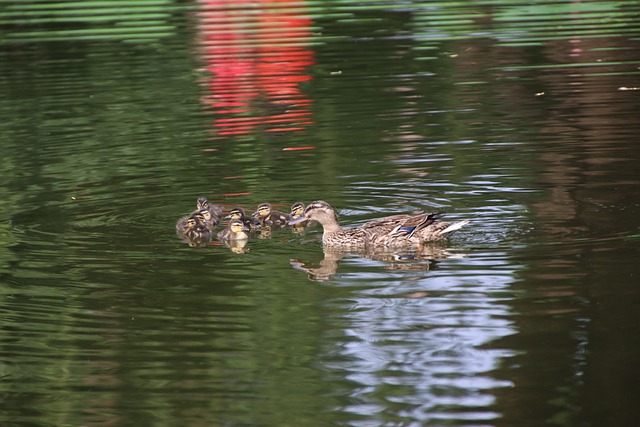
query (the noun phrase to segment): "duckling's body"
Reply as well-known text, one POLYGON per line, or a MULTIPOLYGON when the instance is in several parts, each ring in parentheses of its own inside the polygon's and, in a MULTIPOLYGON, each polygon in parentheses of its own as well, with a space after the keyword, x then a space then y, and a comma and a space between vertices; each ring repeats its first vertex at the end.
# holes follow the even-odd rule
POLYGON ((180 218, 176 224, 176 233, 180 238, 190 244, 190 246, 198 246, 203 245, 210 241, 212 236, 211 229, 210 229, 204 216, 198 211, 196 211, 188 216, 180 218))
POLYGON ((210 214, 210 218, 208 220, 212 228, 220 223, 220 220, 222 216, 223 210, 222 206, 210 204, 205 197, 201 197, 197 199, 196 207, 196 211, 208 211, 210 214))
POLYGON ((290 215, 273 209, 269 203, 263 203, 258 206, 256 212, 254 212, 253 217, 255 218, 260 222, 261 226, 270 226, 281 227, 286 225, 291 220, 290 215))
POLYGON ((466 225, 469 221, 461 221, 453 223, 437 222, 443 214, 433 213, 427 213, 416 215, 409 215, 403 214, 386 217, 374 220, 353 228, 344 228, 339 225, 334 209, 327 203, 323 201, 315 201, 306 208, 303 215, 288 224, 294 225, 306 220, 316 220, 323 226, 323 244, 327 246, 360 248, 367 247, 399 247, 414 246, 430 241, 446 240, 451 233, 466 225))
POLYGON ((245 225, 243 221, 239 219, 230 219, 228 226, 217 234, 218 239, 225 242, 243 240, 247 240, 249 237, 249 228, 245 225))
POLYGON ((229 213, 226 217, 230 219, 237 219, 243 222, 243 223, 250 231, 260 228, 260 222, 257 218, 251 217, 246 216, 246 213, 244 209, 240 207, 234 207, 229 213))

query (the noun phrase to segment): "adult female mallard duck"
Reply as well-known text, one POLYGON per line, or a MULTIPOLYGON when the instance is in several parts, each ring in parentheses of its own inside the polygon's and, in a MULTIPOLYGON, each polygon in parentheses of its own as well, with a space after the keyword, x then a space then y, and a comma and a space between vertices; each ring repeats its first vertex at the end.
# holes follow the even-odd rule
POLYGON ((262 203, 258 205, 256 212, 253 213, 253 217, 254 217, 260 222, 262 226, 285 226, 291 218, 289 214, 283 213, 277 210, 273 210, 271 205, 268 203, 262 203))
POLYGON ((246 213, 244 209, 240 207, 234 207, 225 218, 232 219, 237 219, 243 222, 244 225, 250 230, 254 230, 260 227, 260 222, 257 218, 251 217, 246 216, 246 213))
POLYGON ((187 242, 192 246, 197 246, 205 244, 211 240, 212 235, 206 219, 204 215, 202 215, 201 211, 196 211, 193 213, 179 219, 176 225, 176 233, 181 239, 187 242))
POLYGON ((303 215, 289 222, 291 226, 306 220, 316 220, 323 226, 323 244, 327 246, 338 247, 367 248, 386 247, 404 247, 418 245, 430 241, 446 240, 450 234, 469 223, 467 220, 450 223, 437 221, 443 215, 438 213, 425 213, 417 215, 411 215, 403 214, 380 218, 352 228, 344 228, 339 225, 336 213, 330 205, 323 201, 315 201, 306 207, 303 215))
POLYGON ((218 205, 213 205, 208 202, 207 198, 201 197, 197 199, 196 207, 196 211, 202 211, 206 210, 210 212, 211 219, 207 220, 211 223, 211 228, 219 224, 222 216, 223 211, 223 207, 218 205))
POLYGON ((249 231, 248 227, 244 224, 242 220, 238 219, 231 219, 228 224, 228 226, 217 234, 218 239, 225 242, 241 240, 247 240, 249 237, 249 231))

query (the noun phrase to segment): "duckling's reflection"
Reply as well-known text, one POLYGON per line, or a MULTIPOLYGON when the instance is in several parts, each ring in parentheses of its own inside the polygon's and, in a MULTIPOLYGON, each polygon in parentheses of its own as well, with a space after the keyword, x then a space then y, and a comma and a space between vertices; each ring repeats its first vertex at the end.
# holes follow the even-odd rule
POLYGON ((235 253, 244 253, 249 237, 249 226, 240 219, 231 219, 226 228, 217 234, 217 238, 235 253))
POLYGON ((394 249, 386 248, 357 251, 342 250, 334 248, 323 247, 324 259, 318 262, 305 262, 298 259, 290 259, 290 263, 294 269, 307 272, 309 280, 319 282, 328 281, 338 270, 341 259, 347 255, 353 255, 389 263, 383 268, 393 270, 412 270, 425 271, 433 269, 438 260, 464 257, 463 254, 451 252, 451 249, 442 244, 435 243, 410 249, 394 249))
POLYGON ((232 240, 228 241, 223 242, 232 252, 237 254, 241 254, 249 250, 247 246, 247 244, 248 240, 232 240))

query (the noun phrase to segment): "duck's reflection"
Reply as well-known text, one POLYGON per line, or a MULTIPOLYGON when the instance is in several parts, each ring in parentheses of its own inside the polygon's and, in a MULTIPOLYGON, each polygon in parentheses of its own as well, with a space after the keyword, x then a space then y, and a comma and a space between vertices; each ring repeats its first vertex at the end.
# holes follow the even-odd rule
POLYGON ((394 249, 386 248, 352 251, 323 247, 324 258, 318 262, 308 262, 297 259, 290 259, 290 263, 294 269, 307 272, 309 280, 319 282, 327 281, 338 271, 341 259, 346 256, 355 256, 384 262, 387 264, 382 268, 393 270, 412 270, 425 271, 433 269, 438 260, 453 258, 461 258, 465 255, 455 251, 441 243, 435 243, 409 249, 394 249))

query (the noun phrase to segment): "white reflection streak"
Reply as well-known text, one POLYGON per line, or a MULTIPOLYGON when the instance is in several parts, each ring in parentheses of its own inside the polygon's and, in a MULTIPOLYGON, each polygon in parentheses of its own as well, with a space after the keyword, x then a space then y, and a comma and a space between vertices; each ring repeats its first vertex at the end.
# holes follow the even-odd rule
MULTIPOLYGON (((499 367, 503 359, 513 355, 508 350, 488 348, 491 342, 517 332, 508 319, 511 310, 502 298, 492 297, 489 293, 506 290, 513 281, 513 271, 502 266, 499 272, 488 275, 443 276, 443 272, 417 281, 398 281, 385 284, 386 295, 401 295, 393 298, 362 297, 344 314, 349 327, 344 330, 345 341, 339 351, 339 363, 332 364, 333 369, 345 371, 347 379, 361 385, 353 389, 351 396, 356 402, 341 409, 345 412, 368 416, 369 421, 360 423, 354 419, 351 425, 367 425, 376 412, 384 411, 387 421, 392 406, 397 417, 404 420, 434 421, 445 419, 468 419, 471 413, 476 420, 496 419, 499 415, 491 408, 495 397, 489 392, 496 388, 511 386, 510 382, 493 378, 491 372, 499 367), (417 287, 426 292, 426 298, 403 298, 402 293, 415 291, 417 287)), ((380 286, 372 291, 379 294, 380 286)))

